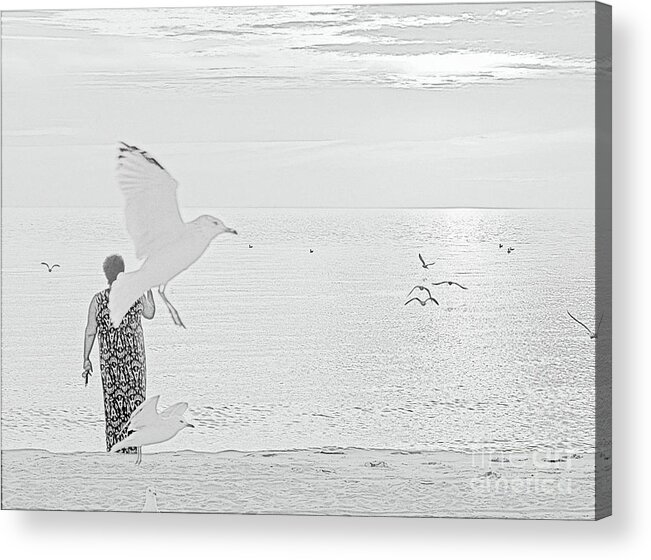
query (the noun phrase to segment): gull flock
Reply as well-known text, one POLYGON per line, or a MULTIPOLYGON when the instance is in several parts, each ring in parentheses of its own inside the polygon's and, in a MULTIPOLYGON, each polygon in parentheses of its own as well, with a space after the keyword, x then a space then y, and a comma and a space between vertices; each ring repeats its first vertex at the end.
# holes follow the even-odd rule
MULTIPOLYGON (((120 274, 113 284, 110 292, 108 306, 112 325, 117 328, 133 303, 146 291, 156 288, 176 325, 185 328, 179 313, 165 293, 168 283, 198 260, 216 237, 224 233, 237 234, 236 230, 227 226, 218 218, 204 214, 187 223, 182 219, 177 202, 177 182, 151 154, 135 146, 121 142, 119 146, 117 173, 118 184, 123 195, 127 230, 133 242, 136 256, 143 264, 136 270, 120 274)), ((138 451, 136 465, 142 462, 141 447, 167 441, 187 427, 194 427, 182 417, 189 405, 185 402, 177 403, 158 413, 159 395, 148 399, 134 411, 126 428, 127 437, 112 447, 112 453, 128 447, 136 447, 138 451)), ((417 289, 419 293, 403 304, 419 303, 423 308, 430 302, 438 306, 439 302, 427 286, 416 284, 408 294, 408 299, 417 289)), ((157 511, 155 490, 147 489, 145 511, 157 511)), ((431 283, 431 287, 442 286, 455 286, 464 291, 468 288, 451 279, 431 283)), ((571 318, 587 330, 591 339, 596 339, 601 321, 594 332, 568 312, 571 318)), ((427 262, 419 252, 418 257, 421 268, 429 271, 437 261, 427 262)), ((49 273, 58 266, 43 262, 49 273)), ((515 249, 509 246, 506 251, 510 255, 515 249)))

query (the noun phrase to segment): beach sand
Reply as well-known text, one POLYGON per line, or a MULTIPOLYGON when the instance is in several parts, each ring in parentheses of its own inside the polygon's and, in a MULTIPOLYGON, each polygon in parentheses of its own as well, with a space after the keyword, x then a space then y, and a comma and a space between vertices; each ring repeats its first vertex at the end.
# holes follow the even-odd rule
POLYGON ((189 451, 146 453, 140 466, 134 464, 135 456, 103 453, 53 453, 42 450, 7 450, 2 452, 2 509, 18 509, 138 512, 142 510, 146 487, 156 488, 160 512, 207 512, 222 513, 447 517, 594 519, 594 454, 550 454, 545 452, 492 454, 328 448, 303 450, 205 453, 189 451))

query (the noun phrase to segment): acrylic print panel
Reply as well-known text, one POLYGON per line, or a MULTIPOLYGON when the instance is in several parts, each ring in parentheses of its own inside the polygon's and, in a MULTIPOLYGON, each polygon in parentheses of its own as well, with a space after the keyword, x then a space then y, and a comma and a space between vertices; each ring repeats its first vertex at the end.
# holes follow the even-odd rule
POLYGON ((202 8, 6 12, 2 14, 2 508, 15 509, 594 519, 610 514, 610 9, 591 2, 562 3, 202 8))

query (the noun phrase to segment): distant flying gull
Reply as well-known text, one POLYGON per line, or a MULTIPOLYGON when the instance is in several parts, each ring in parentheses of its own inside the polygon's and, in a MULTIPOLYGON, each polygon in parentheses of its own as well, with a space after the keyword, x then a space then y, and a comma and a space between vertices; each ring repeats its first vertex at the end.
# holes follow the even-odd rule
POLYGON ((428 297, 433 299, 430 290, 426 287, 421 285, 417 285, 412 288, 412 290, 408 293, 407 297, 409 297, 414 291, 418 289, 418 290, 427 292, 428 296, 428 297))
POLYGON ((426 264, 424 259, 420 253, 418 254, 419 258, 422 264, 422 268, 427 269, 432 265, 436 263, 434 262, 427 264, 426 264))
POLYGON ((510 247, 507 249, 507 253, 509 254, 516 249, 513 249, 515 248, 510 247))
POLYGON ((159 511, 157 503, 157 494, 155 489, 151 487, 146 488, 145 501, 142 511, 143 513, 152 512, 158 513, 159 511))
POLYGON ((599 330, 603 317, 603 311, 602 313, 595 332, 593 332, 583 323, 577 319, 568 311, 567 310, 568 315, 576 322, 585 328, 588 333, 589 333, 590 339, 597 339, 599 330))
POLYGON ((54 268, 60 267, 60 265, 58 264, 54 264, 50 266, 49 264, 45 262, 41 262, 40 264, 45 265, 50 273, 52 272, 54 268))
POLYGON ((167 441, 173 437, 185 427, 195 427, 186 421, 182 417, 188 407, 188 403, 180 402, 172 405, 159 414, 157 410, 159 395, 146 399, 132 414, 126 429, 128 434, 126 438, 117 443, 111 448, 110 452, 115 452, 127 447, 138 447, 138 453, 136 464, 140 464, 142 460, 141 446, 150 445, 167 441))
POLYGON ((464 290, 467 290, 467 288, 463 286, 456 282, 452 281, 442 281, 440 282, 436 282, 431 284, 435 286, 446 284, 448 284, 450 286, 455 285, 459 287, 464 290))
POLYGON ((314 249, 311 249, 309 251, 311 255, 314 251, 312 250, 314 249))
POLYGON ((417 301, 422 305, 420 306, 425 306, 428 301, 432 301, 438 305, 439 305, 438 301, 432 297, 429 297, 424 300, 419 299, 418 297, 414 297, 407 301, 404 305, 408 305, 408 304, 413 301, 417 301))
POLYGON ((227 227, 217 218, 207 215, 201 216, 191 222, 184 222, 180 215, 176 195, 177 183, 165 169, 149 153, 121 142, 119 149, 117 177, 119 185, 125 198, 125 209, 127 230, 135 246, 137 259, 146 259, 138 271, 120 274, 111 287, 108 306, 113 326, 117 328, 133 303, 147 290, 156 286, 176 325, 185 327, 177 311, 165 295, 165 290, 168 282, 192 265, 205 251, 216 236, 225 233, 238 234, 235 230, 227 227))
POLYGON ((249 244, 248 246, 249 248, 253 248, 253 245, 249 244))
POLYGON ((503 244, 501 242, 499 245, 499 248, 503 248, 503 244))

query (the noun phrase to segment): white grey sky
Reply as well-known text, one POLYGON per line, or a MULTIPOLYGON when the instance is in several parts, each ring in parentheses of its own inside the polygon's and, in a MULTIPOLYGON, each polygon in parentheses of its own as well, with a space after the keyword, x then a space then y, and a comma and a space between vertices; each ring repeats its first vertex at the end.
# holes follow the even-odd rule
POLYGON ((190 206, 404 206, 593 207, 594 197, 594 3, 538 4, 283 7, 4 12, 2 18, 3 201, 5 205, 101 206, 122 204, 114 175, 116 142, 121 139, 151 151, 179 181, 181 203, 190 206))

